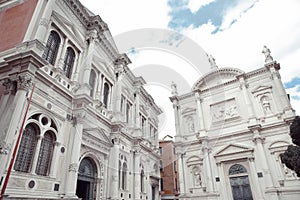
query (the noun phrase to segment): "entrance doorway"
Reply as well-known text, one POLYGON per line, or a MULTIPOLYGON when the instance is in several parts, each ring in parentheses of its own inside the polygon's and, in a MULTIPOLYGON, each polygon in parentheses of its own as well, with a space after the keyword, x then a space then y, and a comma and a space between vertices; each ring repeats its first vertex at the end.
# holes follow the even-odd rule
POLYGON ((248 176, 247 171, 245 167, 239 164, 235 164, 229 169, 230 183, 232 191, 233 200, 253 200, 251 189, 248 176))
POLYGON ((95 195, 95 188, 96 170, 95 165, 92 160, 88 158, 85 158, 81 161, 78 172, 77 186, 76 191, 76 195, 83 200, 92 200, 95 195))

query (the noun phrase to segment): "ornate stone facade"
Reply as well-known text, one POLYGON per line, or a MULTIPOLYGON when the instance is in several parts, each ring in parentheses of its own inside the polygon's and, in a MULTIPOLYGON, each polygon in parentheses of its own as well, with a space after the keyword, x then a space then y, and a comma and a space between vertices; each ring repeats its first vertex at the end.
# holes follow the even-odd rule
MULTIPOLYGON (((100 200, 109 199, 113 200, 126 199, 159 199, 159 177, 158 124, 158 116, 162 111, 143 87, 145 83, 142 77, 136 77, 128 67, 130 60, 116 48, 106 23, 98 16, 90 12, 77 0, 27 0, 23 1, 12 0, 0 3, 0 16, 8 16, 17 24, 22 24, 18 9, 30 16, 24 35, 18 34, 10 34, 9 43, 0 54, 0 125, 1 129, 0 134, 0 186, 4 199, 95 199, 100 200), (13 151, 18 145, 15 156, 13 151), (20 141, 16 142, 20 134, 20 141)), ((12 27, 5 21, 0 18, 0 27, 12 27)))
POLYGON ((218 68, 212 56, 208 57, 212 66, 211 71, 199 79, 188 94, 179 95, 173 91, 170 99, 174 106, 176 132, 175 143, 178 160, 180 188, 180 194, 179 199, 213 199, 217 200, 242 199, 253 199, 257 200, 268 199, 276 200, 283 199, 295 200, 300 198, 300 180, 283 165, 279 155, 285 151, 291 142, 289 135, 289 126, 295 115, 281 81, 279 73, 279 64, 271 57, 269 49, 265 46, 263 50, 265 57, 265 64, 259 69, 246 73, 241 70, 233 68, 218 68))

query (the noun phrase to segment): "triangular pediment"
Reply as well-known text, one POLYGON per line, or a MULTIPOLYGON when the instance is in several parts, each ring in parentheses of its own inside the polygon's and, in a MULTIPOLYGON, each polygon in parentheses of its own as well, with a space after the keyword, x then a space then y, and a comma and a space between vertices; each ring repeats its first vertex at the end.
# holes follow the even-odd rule
POLYGON ((253 151, 253 148, 251 147, 247 147, 243 145, 235 144, 230 144, 222 148, 217 152, 215 153, 215 157, 218 156, 223 156, 231 154, 235 154, 249 152, 253 151))
POLYGON ((75 25, 67 19, 58 13, 54 11, 53 12, 53 16, 58 23, 76 37, 81 37, 79 33, 75 27, 75 25))
POLYGON ((112 144, 109 138, 105 133, 103 129, 99 128, 90 128, 86 129, 83 129, 83 137, 89 137, 90 139, 94 139, 95 141, 99 141, 99 142, 107 144, 112 145, 112 144))
POLYGON ((253 91, 252 89, 252 93, 255 93, 263 91, 268 90, 272 88, 272 86, 264 86, 260 85, 262 86, 257 86, 253 91))

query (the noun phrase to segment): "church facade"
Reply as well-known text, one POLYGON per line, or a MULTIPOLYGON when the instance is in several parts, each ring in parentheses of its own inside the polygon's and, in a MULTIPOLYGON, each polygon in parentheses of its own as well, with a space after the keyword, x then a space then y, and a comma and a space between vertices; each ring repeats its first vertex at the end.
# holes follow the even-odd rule
POLYGON ((162 112, 144 88, 145 80, 141 77, 136 77, 128 68, 130 61, 126 55, 118 52, 107 25, 98 15, 94 15, 77 0, 9 0, 0 2, 0 114, 0 136, 1 146, 0 157, 1 199, 81 199, 85 200, 96 199, 159 199, 159 174, 158 117, 162 112))
POLYGON ((185 200, 207 199, 224 200, 234 199, 257 200, 267 199, 278 200, 295 200, 300 198, 300 181, 295 174, 282 164, 279 155, 284 152, 291 141, 289 134, 289 126, 295 115, 281 81, 279 72, 280 66, 271 56, 268 48, 264 46, 265 62, 262 67, 247 73, 239 69, 233 68, 218 68, 212 56, 207 58, 211 66, 211 71, 202 76, 194 85, 191 92, 178 96, 176 83, 172 85, 172 95, 170 99, 173 104, 176 130, 175 143, 178 161, 180 188, 180 199, 185 200))

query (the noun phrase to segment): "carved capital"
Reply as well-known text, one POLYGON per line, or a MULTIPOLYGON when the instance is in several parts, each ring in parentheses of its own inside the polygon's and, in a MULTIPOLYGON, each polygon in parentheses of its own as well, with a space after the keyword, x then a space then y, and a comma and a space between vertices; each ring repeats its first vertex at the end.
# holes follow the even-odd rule
POLYGON ((2 85, 5 87, 4 94, 9 94, 10 92, 15 90, 16 88, 14 87, 13 80, 12 82, 9 78, 5 78, 7 79, 2 80, 2 85))
POLYGON ((71 163, 69 166, 69 172, 77 172, 78 168, 78 164, 76 163, 71 163))
POLYGON ((3 155, 7 155, 8 153, 11 149, 10 145, 6 144, 8 143, 2 142, 0 144, 0 156, 2 154, 3 155))
POLYGON ((265 142, 265 138, 264 137, 260 135, 256 135, 255 137, 254 135, 253 141, 255 144, 259 144, 257 143, 263 144, 265 142))
POLYGON ((195 95, 196 100, 201 102, 201 98, 199 92, 196 92, 195 95))
POLYGON ((139 145, 135 145, 132 150, 133 153, 138 154, 141 152, 141 147, 139 145))
POLYGON ((87 39, 91 40, 89 41, 94 41, 98 38, 98 34, 97 30, 93 29, 94 30, 90 30, 87 34, 87 39))
POLYGON ((28 75, 29 74, 25 74, 23 75, 19 75, 16 80, 17 84, 17 89, 29 91, 31 89, 32 85, 32 76, 28 75))
POLYGON ((50 21, 46 18, 41 18, 40 21, 40 25, 45 27, 46 29, 49 25, 50 21))

